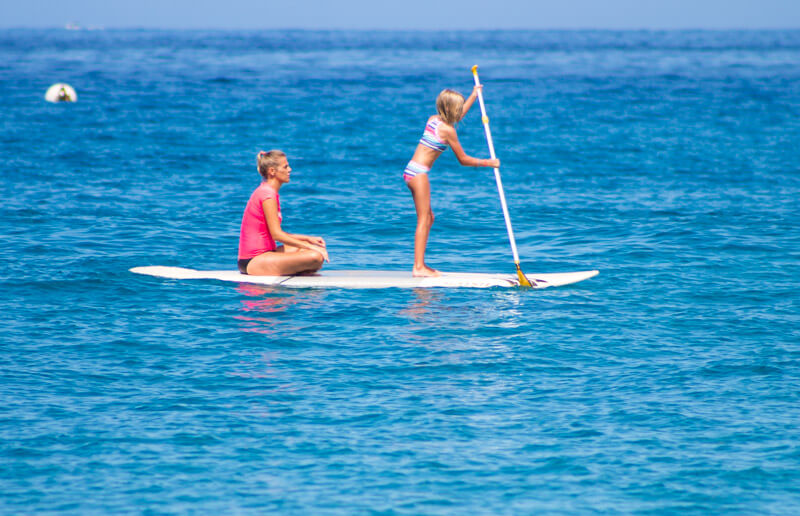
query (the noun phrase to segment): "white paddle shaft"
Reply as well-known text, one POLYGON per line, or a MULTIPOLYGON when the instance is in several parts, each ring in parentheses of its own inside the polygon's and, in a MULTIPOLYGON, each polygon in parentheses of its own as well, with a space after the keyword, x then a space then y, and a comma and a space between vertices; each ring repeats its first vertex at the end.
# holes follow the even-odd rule
MULTIPOLYGON (((498 190, 506 226, 512 250, 514 261, 517 266, 519 265, 519 258, 507 205, 502 184, 499 168, 494 168, 494 173, 498 190)), ((482 120, 489 148, 491 158, 496 159, 494 147, 483 97, 481 90, 478 88, 478 98, 482 116, 482 120)), ((477 69, 477 64, 472 69, 476 87, 480 85, 477 69)))

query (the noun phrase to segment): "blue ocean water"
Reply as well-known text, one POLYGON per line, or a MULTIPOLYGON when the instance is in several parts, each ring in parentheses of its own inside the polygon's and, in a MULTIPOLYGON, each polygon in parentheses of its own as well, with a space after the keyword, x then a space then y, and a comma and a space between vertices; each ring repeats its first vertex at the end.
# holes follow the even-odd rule
MULTIPOLYGON (((233 32, 0 30, 0 236, 0 512, 385 514, 678 513, 797 514, 800 499, 800 31, 670 32, 233 32), (243 205, 259 181, 254 164, 259 149, 283 148, 293 164, 292 182, 281 191, 285 230, 326 237, 334 269, 411 269, 415 210, 401 177, 438 92, 447 86, 469 93, 474 63, 478 63, 524 271, 529 273, 600 269, 600 276, 573 286, 543 290, 287 290, 203 281, 171 281, 132 275, 128 268, 149 264, 225 270, 234 267, 243 205), (44 103, 46 87, 61 80, 75 86, 80 100, 72 105, 44 103)), ((428 250, 429 264, 450 271, 514 272, 492 171, 460 167, 449 150, 431 172, 435 222, 428 250)), ((488 156, 477 107, 461 123, 458 134, 468 154, 488 156)))

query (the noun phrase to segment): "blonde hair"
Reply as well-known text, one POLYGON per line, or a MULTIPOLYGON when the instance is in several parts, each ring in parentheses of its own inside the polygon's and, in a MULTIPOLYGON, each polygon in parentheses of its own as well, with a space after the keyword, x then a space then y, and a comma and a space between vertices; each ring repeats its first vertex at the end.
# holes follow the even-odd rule
POLYGON ((463 107, 465 100, 462 94, 456 91, 449 89, 443 89, 437 97, 436 103, 437 111, 441 119, 446 123, 453 126, 461 120, 463 107))
POLYGON ((268 174, 269 168, 278 168, 280 164, 280 159, 286 157, 286 155, 283 151, 277 150, 272 150, 268 151, 260 151, 257 157, 257 168, 259 173, 265 181, 269 178, 268 174))

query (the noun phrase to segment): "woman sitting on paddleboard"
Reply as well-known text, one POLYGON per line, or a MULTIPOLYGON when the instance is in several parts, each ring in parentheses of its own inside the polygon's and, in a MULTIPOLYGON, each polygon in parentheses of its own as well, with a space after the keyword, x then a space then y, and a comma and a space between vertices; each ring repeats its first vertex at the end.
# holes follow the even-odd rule
POLYGON ((413 276, 439 276, 440 272, 427 266, 423 260, 429 234, 434 218, 430 204, 430 188, 428 173, 436 159, 450 146, 461 165, 479 167, 500 167, 500 162, 496 159, 480 159, 469 156, 465 153, 459 142, 455 126, 467 113, 476 99, 478 89, 483 86, 475 86, 471 94, 466 101, 461 93, 448 89, 443 90, 437 97, 436 104, 438 114, 431 116, 428 120, 422 137, 411 160, 405 169, 403 177, 413 196, 418 219, 415 235, 415 246, 414 263, 412 271, 413 276))
POLYGON ((317 272, 329 258, 324 240, 320 237, 286 233, 281 228, 282 217, 278 192, 282 185, 289 182, 291 170, 285 153, 277 149, 266 152, 259 152, 257 160, 258 171, 262 178, 262 183, 252 194, 245 208, 241 226, 238 260, 238 268, 242 274, 279 276, 317 272), (284 244, 277 245, 276 240, 284 244))

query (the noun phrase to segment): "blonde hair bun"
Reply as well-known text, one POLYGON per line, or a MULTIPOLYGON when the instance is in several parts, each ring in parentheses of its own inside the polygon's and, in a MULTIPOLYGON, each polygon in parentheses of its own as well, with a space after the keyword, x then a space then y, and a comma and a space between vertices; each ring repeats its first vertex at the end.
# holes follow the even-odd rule
POLYGON ((269 151, 262 151, 258 153, 257 160, 257 165, 258 171, 264 180, 268 180, 268 172, 269 168, 277 168, 280 164, 280 159, 286 157, 286 155, 283 151, 277 150, 271 150, 269 151))

